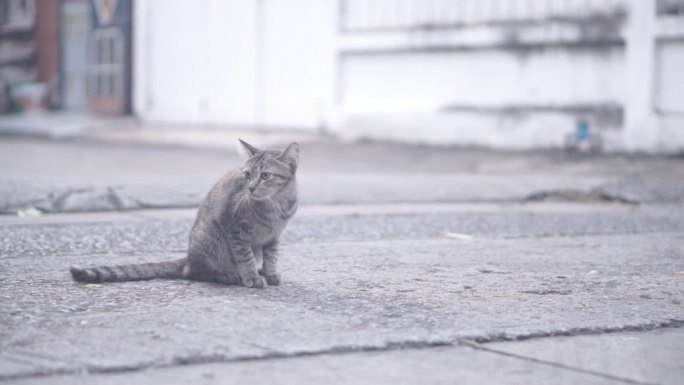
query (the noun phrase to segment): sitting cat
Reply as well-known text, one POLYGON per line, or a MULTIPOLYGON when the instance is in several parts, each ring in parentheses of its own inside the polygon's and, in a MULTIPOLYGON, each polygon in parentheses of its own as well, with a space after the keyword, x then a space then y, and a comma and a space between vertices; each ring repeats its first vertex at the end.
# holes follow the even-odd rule
POLYGON ((74 280, 81 282, 111 282, 154 279, 159 278, 218 282, 228 285, 242 285, 253 288, 262 288, 280 283, 280 276, 277 270, 279 236, 298 208, 296 178, 299 159, 299 145, 293 142, 284 150, 260 150, 241 140, 239 141, 249 157, 242 168, 229 172, 218 181, 201 203, 190 236, 187 257, 174 261, 88 268, 72 266, 70 270, 74 280))

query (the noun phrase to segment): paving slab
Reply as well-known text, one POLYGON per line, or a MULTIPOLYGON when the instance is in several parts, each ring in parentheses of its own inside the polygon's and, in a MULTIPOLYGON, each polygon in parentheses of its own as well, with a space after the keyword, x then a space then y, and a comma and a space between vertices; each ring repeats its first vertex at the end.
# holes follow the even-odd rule
POLYGON ((523 359, 529 359, 569 368, 618 377, 640 383, 681 384, 684 373, 684 328, 676 328, 649 331, 566 337, 543 338, 520 342, 508 342, 487 344, 479 347, 481 349, 523 359))
POLYGON ((15 384, 103 384, 141 383, 152 384, 221 384, 225 383, 274 384, 444 384, 465 383, 488 384, 624 384, 620 380, 539 363, 461 347, 437 347, 437 348, 348 353, 328 355, 294 357, 285 359, 271 359, 226 363, 202 364, 131 372, 90 375, 72 375, 31 378, 7 382, 15 384))

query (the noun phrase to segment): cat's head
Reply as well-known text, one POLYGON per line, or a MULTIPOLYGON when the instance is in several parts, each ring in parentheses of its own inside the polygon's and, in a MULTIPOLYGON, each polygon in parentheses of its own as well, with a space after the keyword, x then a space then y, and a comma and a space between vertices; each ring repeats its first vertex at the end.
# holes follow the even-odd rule
POLYGON ((263 149, 259 149, 240 139, 238 139, 248 158, 242 168, 243 176, 245 180, 245 188, 252 199, 261 200, 269 198, 279 193, 286 186, 295 181, 296 172, 298 167, 300 149, 298 143, 292 143, 283 150, 263 149))

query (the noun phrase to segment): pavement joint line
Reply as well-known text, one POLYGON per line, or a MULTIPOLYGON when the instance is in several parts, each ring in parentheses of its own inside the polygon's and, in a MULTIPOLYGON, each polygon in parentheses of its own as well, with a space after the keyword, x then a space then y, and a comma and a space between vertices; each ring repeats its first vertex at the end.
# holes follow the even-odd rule
MULTIPOLYGON (((479 203, 469 202, 433 203, 422 203, 404 202, 402 203, 388 203, 368 204, 364 203, 338 204, 302 205, 296 217, 323 216, 387 215, 406 215, 432 213, 475 213, 486 212, 490 213, 513 212, 574 212, 588 210, 592 212, 630 212, 635 207, 612 203, 565 203, 503 204, 499 202, 489 202, 479 203)), ((194 218, 197 210, 195 207, 155 207, 127 210, 103 211, 63 212, 48 213, 39 216, 22 218, 12 215, 0 215, 0 226, 15 226, 45 224, 92 223, 146 219, 153 220, 165 219, 194 218)))
POLYGON ((374 352, 383 352, 407 349, 422 349, 434 347, 458 346, 453 340, 445 341, 392 341, 380 346, 376 345, 360 346, 356 345, 344 346, 336 346, 326 349, 308 351, 284 352, 274 351, 259 355, 247 355, 230 358, 220 355, 176 357, 169 363, 157 364, 153 362, 134 365, 102 367, 98 366, 92 366, 77 370, 60 369, 38 373, 4 376, 0 375, 0 380, 14 380, 32 378, 43 378, 53 376, 79 374, 86 374, 90 375, 101 374, 127 373, 150 369, 160 369, 190 365, 212 364, 221 363, 229 364, 234 363, 283 359, 292 359, 331 355, 374 352))
POLYGON ((643 332, 664 329, 672 329, 684 327, 684 320, 676 319, 671 319, 668 321, 657 323, 648 323, 640 325, 626 325, 614 327, 595 328, 587 327, 573 328, 556 332, 543 332, 520 336, 510 336, 503 334, 498 337, 488 338, 472 337, 474 338, 463 338, 459 339, 459 344, 478 350, 552 366, 592 375, 633 384, 646 385, 656 385, 653 383, 643 382, 600 372, 567 365, 560 363, 498 350, 484 346, 484 344, 503 342, 519 342, 544 338, 565 337, 576 337, 580 336, 612 334, 626 332, 643 332))
POLYGON ((639 332, 673 328, 680 328, 684 327, 684 319, 669 319, 665 321, 648 322, 634 325, 609 326, 605 327, 580 327, 559 329, 555 331, 549 331, 533 332, 525 334, 511 335, 504 333, 495 334, 483 337, 478 336, 464 337, 464 341, 471 341, 480 344, 502 342, 508 342, 521 341, 544 338, 581 336, 609 334, 627 332, 639 332))
POLYGON ((498 334, 489 337, 475 336, 450 337, 433 340, 420 340, 388 341, 380 345, 342 345, 319 350, 306 350, 291 352, 272 351, 264 354, 256 355, 248 355, 229 358, 219 354, 204 356, 174 357, 170 363, 160 363, 151 362, 125 366, 91 366, 80 369, 70 370, 61 369, 36 373, 5 376, 0 375, 0 380, 12 380, 32 378, 43 378, 52 376, 82 374, 94 375, 101 374, 129 373, 149 369, 161 369, 180 366, 223 363, 227 364, 245 362, 302 358, 343 354, 385 352, 412 349, 426 349, 440 347, 457 347, 462 346, 524 360, 628 383, 642 385, 653 385, 653 384, 553 362, 501 351, 483 346, 485 344, 499 342, 520 342, 534 339, 556 337, 567 337, 587 335, 598 335, 623 332, 651 331, 660 329, 684 327, 684 320, 672 319, 661 322, 652 322, 639 325, 626 325, 614 327, 595 328, 591 327, 564 329, 554 331, 525 334, 517 336, 498 334))
POLYGON ((658 385, 654 383, 643 382, 627 378, 574 366, 567 365, 557 362, 539 359, 537 358, 511 353, 483 346, 475 342, 467 340, 462 340, 464 346, 470 347, 475 350, 486 352, 503 356, 554 367, 599 377, 631 384, 646 385, 658 385))

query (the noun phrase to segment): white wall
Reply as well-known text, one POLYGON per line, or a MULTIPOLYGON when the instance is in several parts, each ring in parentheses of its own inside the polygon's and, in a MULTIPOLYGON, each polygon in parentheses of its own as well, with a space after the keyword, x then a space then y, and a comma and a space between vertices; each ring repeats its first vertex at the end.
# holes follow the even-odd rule
POLYGON ((667 114, 684 114, 684 39, 671 41, 669 40, 659 42, 656 47, 656 107, 658 111, 667 114), (681 81, 671 81, 678 78, 681 81))
POLYGON ((259 86, 259 93, 261 97, 260 124, 265 127, 316 128, 324 119, 325 111, 331 108, 334 82, 335 47, 334 46, 336 14, 334 7, 335 1, 305 0, 272 1, 263 2, 262 15, 262 60, 261 64, 262 76, 259 86))
MULTIPOLYGON (((558 147, 563 146, 566 135, 574 130, 578 118, 588 119, 592 127, 610 131, 608 137, 622 126, 622 111, 626 92, 624 51, 620 38, 621 30, 618 22, 603 35, 587 36, 581 23, 547 21, 519 24, 514 26, 478 25, 441 30, 437 29, 393 30, 357 33, 349 32, 341 41, 340 116, 339 135, 348 138, 363 137, 435 144, 463 144, 507 148, 558 147)), ((609 149, 618 149, 622 144, 608 143, 609 149)))
MULTIPOLYGON (((465 51, 433 53, 409 53, 379 56, 351 56, 344 60, 343 103, 344 117, 340 135, 351 138, 362 137, 433 144, 445 144, 454 143, 508 148, 557 147, 562 145, 566 134, 574 129, 577 118, 586 116, 576 110, 592 106, 621 106, 625 90, 623 54, 621 50, 608 48, 600 56, 592 51, 547 50, 526 56, 517 56, 501 50, 465 51)), ((620 122, 593 119, 592 123, 613 130, 619 128, 620 122)))
POLYGON ((343 60, 344 74, 344 105, 347 112, 438 111, 449 106, 463 106, 475 108, 499 108, 513 106, 537 106, 560 107, 567 105, 621 103, 624 95, 624 63, 622 50, 610 47, 602 47, 600 56, 595 50, 581 50, 547 49, 527 55, 515 55, 503 50, 460 51, 427 53, 406 53, 348 56, 343 60))
POLYGON ((591 127, 603 136, 606 150, 649 151, 684 151, 684 97, 680 86, 684 52, 684 18, 677 16, 655 17, 655 0, 314 0, 204 0, 198 3, 184 0, 149 0, 134 2, 134 99, 135 113, 144 120, 276 129, 329 129, 346 139, 366 138, 439 144, 472 144, 503 148, 560 147, 580 117, 588 119, 591 127))
MULTIPOLYGON (((662 151, 669 152, 684 151, 684 39, 662 40, 656 46, 655 109, 660 140, 659 147, 662 151)), ((684 29, 684 20, 681 25, 684 29)))
POLYGON ((579 118, 588 118, 591 128, 603 137, 605 151, 675 152, 684 150, 684 104, 681 69, 684 65, 684 16, 656 16, 655 0, 582 1, 578 0, 556 1, 521 0, 505 2, 490 0, 475 1, 417 0, 348 0, 343 22, 345 29, 340 41, 341 62, 339 135, 351 139, 363 137, 435 144, 465 144, 504 148, 561 147, 566 136, 574 130, 579 118))

